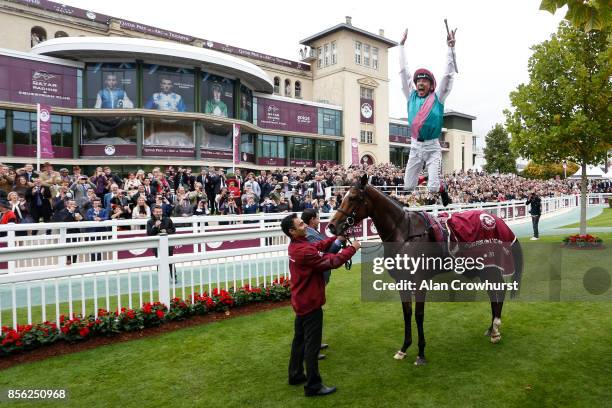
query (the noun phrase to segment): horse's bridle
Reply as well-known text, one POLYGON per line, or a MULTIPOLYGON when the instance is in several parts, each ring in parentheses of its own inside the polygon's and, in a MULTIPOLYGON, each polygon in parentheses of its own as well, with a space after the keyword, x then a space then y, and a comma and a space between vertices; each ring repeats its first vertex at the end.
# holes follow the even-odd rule
MULTIPOLYGON (((348 244, 351 244, 350 235, 351 231, 353 234, 353 240, 357 239, 353 227, 354 227, 357 210, 362 205, 367 205, 367 201, 365 199, 365 188, 363 189, 356 187, 359 191, 358 204, 354 206, 350 214, 339 207, 336 211, 346 216, 344 223, 349 227, 345 229, 346 230, 338 233, 345 236, 347 240, 348 244)), ((419 238, 429 234, 430 227, 428 228, 426 227, 425 231, 419 234, 414 234, 407 237, 406 241, 410 241, 415 238, 419 238)), ((399 222, 395 222, 395 228, 391 232, 387 238, 387 239, 391 237, 395 232, 400 224, 399 222)), ((381 237, 381 242, 387 242, 387 240, 381 237)))

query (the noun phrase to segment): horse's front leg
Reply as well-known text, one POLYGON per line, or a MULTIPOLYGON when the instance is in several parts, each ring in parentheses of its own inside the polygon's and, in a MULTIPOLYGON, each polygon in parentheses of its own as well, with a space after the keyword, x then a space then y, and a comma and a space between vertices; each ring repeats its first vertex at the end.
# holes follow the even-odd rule
MULTIPOLYGON (((407 349, 408 349, 412 342, 411 327, 412 307, 412 303, 410 297, 406 300, 402 299, 402 308, 405 327, 404 340, 403 344, 400 350, 395 353, 394 358, 397 360, 402 360, 405 358, 407 349)), ((410 293, 407 294, 410 296, 410 293)))
POLYGON ((421 291, 416 293, 416 297, 415 318, 417 326, 418 332, 418 346, 419 350, 415 365, 422 365, 426 364, 425 354, 424 352, 426 343, 425 339, 424 330, 424 321, 425 299, 425 291, 421 291))

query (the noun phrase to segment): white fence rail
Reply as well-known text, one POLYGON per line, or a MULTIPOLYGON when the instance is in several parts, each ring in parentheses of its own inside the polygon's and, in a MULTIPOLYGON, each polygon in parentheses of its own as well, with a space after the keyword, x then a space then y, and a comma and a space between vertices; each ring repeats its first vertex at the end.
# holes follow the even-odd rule
MULTIPOLYGON (((58 321, 61 314, 97 314, 99 308, 112 310, 142 305, 144 301, 160 301, 168 305, 173 297, 193 298, 194 293, 211 292, 215 289, 237 288, 244 285, 268 285, 281 276, 287 277, 288 271, 286 251, 288 241, 278 226, 285 214, 259 214, 248 216, 211 216, 173 219, 176 224, 183 224, 173 236, 146 237, 146 231, 132 228, 145 226, 146 220, 15 225, 1 226, 0 233, 6 234, 0 241, 5 247, 0 249, 0 326, 22 324, 50 320, 58 321), (22 236, 17 233, 33 228, 42 233, 49 229, 51 234, 22 236), (91 228, 99 228, 106 227, 106 231, 87 232, 91 228), (178 282, 171 279, 171 269, 177 274, 178 282), (174 254, 170 257, 168 247, 174 247, 174 254)), ((479 203, 452 207, 451 211, 479 208, 495 214, 507 220, 519 219, 529 216, 523 200, 497 203, 479 203)), ((542 211, 546 213, 577 206, 579 202, 574 195, 542 199, 542 211)), ((376 230, 369 219, 356 227, 356 235, 364 240, 377 238, 376 230)), ((611 195, 589 195, 590 205, 603 205, 611 195)), ((437 212, 436 206, 410 208, 409 210, 437 212)), ((321 229, 325 230, 331 214, 322 214, 321 229)))

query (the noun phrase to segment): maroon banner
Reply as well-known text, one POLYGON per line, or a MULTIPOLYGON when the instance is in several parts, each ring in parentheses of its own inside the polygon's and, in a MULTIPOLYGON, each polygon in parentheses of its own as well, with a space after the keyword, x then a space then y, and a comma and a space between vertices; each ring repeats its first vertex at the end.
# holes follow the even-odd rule
POLYGON ((351 140, 351 159, 352 157, 351 164, 354 165, 358 165, 360 164, 359 160, 358 143, 358 139, 354 136, 351 140))
POLYGON ((370 99, 362 98, 360 100, 360 115, 362 123, 374 123, 374 101, 370 99))
POLYGON ((209 48, 230 54, 238 55, 244 57, 269 62, 278 65, 283 65, 292 68, 304 71, 310 71, 310 65, 281 58, 272 56, 265 54, 229 45, 208 40, 204 40, 204 47, 209 48))
POLYGON ((240 125, 236 124, 233 124, 233 164, 236 165, 240 164, 240 154, 241 140, 240 125))
POLYGON ((39 158, 46 159, 54 158, 54 154, 51 135, 51 107, 48 105, 38 104, 37 109, 37 123, 39 134, 38 146, 39 152, 39 158))
POLYGON ((232 151, 222 150, 216 150, 204 148, 201 148, 201 157, 204 158, 214 159, 221 160, 232 160, 233 156, 232 155, 232 151))
POLYGON ((257 98, 258 117, 257 118, 258 126, 268 129, 272 129, 311 133, 315 134, 318 133, 318 121, 317 108, 313 106, 301 104, 262 98, 257 98))
POLYGON ((77 108, 77 72, 76 68, 0 55, 0 100, 11 102, 31 104, 41 103, 57 107, 77 108))
POLYGON ((290 163, 289 161, 290 166, 302 166, 313 167, 315 166, 315 162, 314 160, 300 159, 290 159, 290 163))
POLYGON ((81 156, 93 156, 100 157, 98 156, 114 157, 135 157, 137 153, 137 146, 134 144, 119 144, 115 145, 109 144, 106 145, 102 144, 83 144, 80 146, 81 152, 81 156))
POLYGON ((131 21, 127 20, 119 19, 120 27, 126 29, 151 35, 176 41, 188 43, 193 41, 195 39, 194 37, 171 31, 162 29, 131 21))
POLYGON ((320 164, 322 166, 334 166, 338 164, 338 162, 333 160, 318 160, 316 163, 320 164))
POLYGON ((108 23, 110 16, 79 8, 46 0, 10 0, 13 2, 22 4, 57 13, 77 18, 80 18, 104 24, 108 23))
POLYGON ((183 148, 181 147, 159 146, 143 146, 143 156, 152 157, 182 157, 195 158, 195 149, 192 147, 187 147, 183 148))
POLYGON ((286 164, 286 159, 284 158, 272 157, 259 157, 257 160, 257 164, 260 165, 283 166, 287 165, 286 164))

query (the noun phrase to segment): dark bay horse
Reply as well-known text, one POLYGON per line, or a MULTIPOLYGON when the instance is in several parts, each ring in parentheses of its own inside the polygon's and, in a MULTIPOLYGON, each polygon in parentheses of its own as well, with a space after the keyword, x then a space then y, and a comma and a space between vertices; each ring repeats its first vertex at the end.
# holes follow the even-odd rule
MULTIPOLYGON (((444 257, 441 245, 425 244, 435 242, 434 235, 424 217, 413 211, 405 211, 402 205, 367 183, 368 178, 365 174, 359 182, 352 186, 346 194, 339 208, 330 221, 328 228, 334 234, 343 234, 354 225, 366 218, 371 218, 383 243, 395 243, 393 250, 411 257, 423 256, 436 257, 444 257), (423 247, 427 253, 423 254, 423 247)), ((501 341, 501 316, 505 293, 505 289, 501 291, 488 291, 492 315, 490 325, 485 335, 490 337, 491 344, 501 341)), ((418 331, 418 355, 415 364, 422 365, 426 363, 424 351, 425 347, 425 338, 423 325, 426 290, 415 290, 414 294, 415 298, 415 318, 418 331)), ((402 346, 393 358, 400 360, 406 356, 406 351, 412 342, 411 324, 412 312, 412 296, 410 291, 400 291, 405 326, 404 341, 402 346)), ((499 269, 485 268, 464 273, 468 277, 479 277, 481 281, 486 280, 490 282, 504 282, 499 269)), ((523 260, 521 247, 517 240, 512 244, 511 249, 515 267, 513 274, 513 282, 520 284, 523 260)), ((420 268, 411 276, 419 289, 421 281, 432 279, 435 275, 448 271, 420 268)), ((397 282, 399 278, 390 273, 397 282)), ((385 253, 385 257, 396 255, 385 253)))

